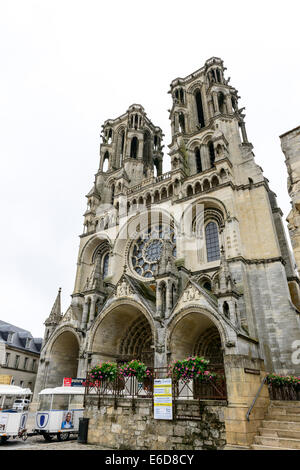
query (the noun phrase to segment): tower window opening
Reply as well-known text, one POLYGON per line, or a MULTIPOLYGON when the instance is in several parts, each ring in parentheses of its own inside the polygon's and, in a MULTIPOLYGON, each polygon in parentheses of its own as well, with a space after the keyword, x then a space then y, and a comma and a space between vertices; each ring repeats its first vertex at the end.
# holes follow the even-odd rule
POLYGON ((231 97, 231 100, 233 111, 237 111, 237 100, 233 97, 231 97))
POLYGON ((223 311, 224 315, 228 318, 230 318, 230 311, 229 306, 226 300, 223 304, 223 311))
POLYGON ((113 184, 111 188, 111 203, 113 206, 115 191, 115 185, 113 184))
POLYGON ((176 300, 176 288, 174 284, 172 284, 172 308, 175 306, 176 300))
POLYGON ((182 88, 180 88, 179 93, 179 99, 182 104, 184 104, 184 93, 182 88))
POLYGON ((202 171, 202 167, 201 156, 199 147, 196 147, 195 151, 195 155, 196 165, 197 173, 201 173, 202 171))
POLYGON ((112 140, 112 130, 110 127, 108 134, 108 139, 107 143, 110 144, 111 144, 112 140))
POLYGON ((133 158, 137 158, 138 152, 138 147, 139 143, 137 137, 134 136, 132 139, 131 144, 130 157, 133 158))
POLYGON ((186 130, 185 129, 185 118, 183 113, 180 113, 179 116, 179 122, 180 132, 184 134, 185 134, 186 130))
POLYGON ((187 188, 187 196, 189 197, 193 195, 193 188, 190 184, 187 188))
POLYGON ((166 305, 166 287, 165 283, 162 283, 161 286, 161 309, 163 319, 165 317, 166 305))
POLYGON ((215 73, 214 69, 211 69, 208 74, 209 76, 209 81, 212 82, 216 82, 215 73))
POLYGON ((199 124, 201 127, 205 127, 204 116, 203 110, 202 99, 200 90, 197 90, 195 94, 195 99, 196 103, 198 120, 199 124))
POLYGON ((103 172, 107 172, 108 171, 109 163, 109 153, 107 150, 104 155, 102 169, 103 172))
POLYGON ((164 186, 164 188, 162 188, 161 195, 161 199, 165 199, 169 196, 167 194, 167 190, 164 186))
POLYGON ((215 222, 210 222, 206 225, 205 232, 206 246, 207 256, 207 260, 208 262, 213 261, 220 259, 220 255, 219 240, 218 230, 217 226, 215 222))
POLYGON ((219 93, 218 94, 218 102, 219 110, 221 114, 226 114, 226 110, 225 97, 223 93, 221 92, 219 93))
POLYGON ((197 194, 201 192, 201 186, 200 182, 197 182, 195 185, 195 194, 197 194))
POLYGON ((222 82, 221 78, 221 74, 220 69, 216 69, 217 80, 220 84, 222 82))
POLYGON ((138 127, 138 116, 136 113, 135 118, 135 123, 134 128, 137 129, 138 127))
POLYGON ((210 188, 210 184, 208 180, 209 179, 205 179, 203 183, 203 191, 208 191, 210 188))
POLYGON ((208 281, 206 281, 203 285, 203 286, 206 290, 210 291, 212 290, 211 285, 212 284, 208 281))
POLYGON ((213 176, 211 183, 212 188, 213 187, 217 187, 219 185, 219 181, 217 176, 213 176))
POLYGON ((144 165, 147 167, 147 166, 151 165, 151 139, 150 135, 148 131, 147 130, 144 134, 143 156, 144 165))
POLYGON ((213 142, 209 142, 208 145, 210 161, 211 167, 213 167, 215 163, 215 152, 213 142))
POLYGON ((102 268, 103 280, 106 276, 107 278, 108 273, 109 261, 109 253, 106 253, 103 259, 103 270, 102 268))
POLYGON ((121 141, 120 158, 120 164, 121 166, 121 162, 123 157, 124 150, 125 138, 125 132, 124 129, 121 133, 121 141))

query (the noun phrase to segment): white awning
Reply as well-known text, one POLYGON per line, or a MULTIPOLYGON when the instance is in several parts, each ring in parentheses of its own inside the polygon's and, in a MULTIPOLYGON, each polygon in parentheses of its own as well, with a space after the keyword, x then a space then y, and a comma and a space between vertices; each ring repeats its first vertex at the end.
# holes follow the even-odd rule
POLYGON ((24 388, 17 386, 12 385, 0 384, 0 395, 8 395, 6 396, 13 395, 32 395, 32 393, 30 389, 28 388, 24 388))
POLYGON ((51 388, 47 388, 38 393, 40 394, 38 395, 80 395, 84 394, 85 388, 86 387, 73 387, 69 386, 71 387, 61 387, 51 388))

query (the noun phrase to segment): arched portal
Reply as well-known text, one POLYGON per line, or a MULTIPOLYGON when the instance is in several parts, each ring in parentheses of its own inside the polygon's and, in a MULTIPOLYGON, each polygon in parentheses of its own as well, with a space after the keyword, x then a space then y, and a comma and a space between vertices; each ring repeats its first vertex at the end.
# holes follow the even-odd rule
POLYGON ((182 360, 188 357, 197 355, 209 360, 211 365, 218 368, 223 368, 223 363, 222 340, 218 329, 215 324, 205 313, 193 312, 182 314, 171 331, 169 338, 169 350, 171 354, 170 361, 177 360, 182 360))
POLYGON ((64 377, 77 377, 79 350, 79 344, 76 335, 70 331, 63 331, 53 343, 50 352, 50 358, 49 367, 47 375, 45 387, 53 387, 62 386, 64 377))
POLYGON ((126 302, 119 304, 109 311, 99 323, 94 333, 91 347, 93 356, 93 366, 103 361, 111 361, 120 363, 136 359, 140 360, 150 367, 154 366, 154 342, 150 322, 138 306, 126 302))

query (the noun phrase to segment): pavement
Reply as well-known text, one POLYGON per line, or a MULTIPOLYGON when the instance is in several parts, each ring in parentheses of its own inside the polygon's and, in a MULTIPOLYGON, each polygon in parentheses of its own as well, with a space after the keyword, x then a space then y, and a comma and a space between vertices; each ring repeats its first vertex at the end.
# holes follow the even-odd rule
POLYGON ((55 451, 64 450, 62 451, 71 450, 71 451, 78 450, 85 450, 83 451, 92 450, 113 450, 98 445, 82 444, 77 442, 77 436, 71 436, 68 441, 61 442, 57 441, 56 437, 50 442, 46 442, 42 436, 38 435, 28 436, 28 438, 25 442, 20 439, 11 439, 7 440, 5 444, 0 444, 0 452, 4 450, 14 451, 19 450, 48 450, 57 450, 55 451))
POLYGON ((46 442, 42 435, 35 434, 31 435, 35 426, 35 413, 28 413, 27 426, 28 437, 26 441, 22 441, 22 439, 18 438, 13 439, 11 436, 4 444, 0 444, 0 451, 5 450, 49 450, 86 450, 114 450, 108 448, 97 445, 86 444, 82 444, 77 441, 77 434, 71 435, 68 441, 58 441, 56 435, 51 442, 46 442))

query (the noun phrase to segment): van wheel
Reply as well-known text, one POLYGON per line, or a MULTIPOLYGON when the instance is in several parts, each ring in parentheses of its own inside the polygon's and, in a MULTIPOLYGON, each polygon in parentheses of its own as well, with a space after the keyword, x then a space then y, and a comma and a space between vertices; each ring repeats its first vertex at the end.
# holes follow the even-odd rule
POLYGON ((50 442, 52 441, 53 437, 53 436, 47 433, 43 433, 43 438, 44 436, 45 441, 50 442))
POLYGON ((1 436, 0 441, 1 444, 7 443, 6 442, 8 439, 8 437, 6 436, 1 436))
POLYGON ((67 441, 69 439, 70 435, 70 433, 58 433, 57 436, 58 441, 67 441))

